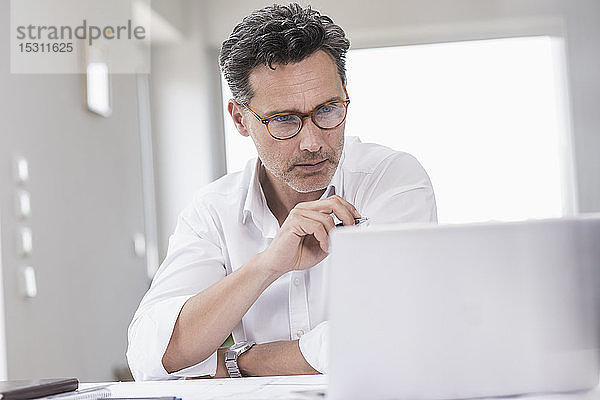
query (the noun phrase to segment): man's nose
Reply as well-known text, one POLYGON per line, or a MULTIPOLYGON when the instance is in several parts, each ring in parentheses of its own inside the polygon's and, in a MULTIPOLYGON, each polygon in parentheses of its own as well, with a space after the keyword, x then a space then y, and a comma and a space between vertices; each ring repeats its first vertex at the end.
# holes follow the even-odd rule
POLYGON ((300 138, 300 150, 306 150, 311 152, 315 152, 319 151, 322 147, 323 143, 323 130, 316 126, 310 117, 307 117, 301 130, 298 135, 300 138))

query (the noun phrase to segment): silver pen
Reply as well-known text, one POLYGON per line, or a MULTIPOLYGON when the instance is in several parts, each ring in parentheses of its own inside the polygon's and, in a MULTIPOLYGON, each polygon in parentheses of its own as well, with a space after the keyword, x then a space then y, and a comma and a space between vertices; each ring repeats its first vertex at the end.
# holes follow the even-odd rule
MULTIPOLYGON (((359 225, 364 222, 368 221, 368 217, 361 217, 359 218, 354 218, 354 226, 359 225)), ((340 222, 335 225, 337 227, 343 226, 343 222, 340 222)))

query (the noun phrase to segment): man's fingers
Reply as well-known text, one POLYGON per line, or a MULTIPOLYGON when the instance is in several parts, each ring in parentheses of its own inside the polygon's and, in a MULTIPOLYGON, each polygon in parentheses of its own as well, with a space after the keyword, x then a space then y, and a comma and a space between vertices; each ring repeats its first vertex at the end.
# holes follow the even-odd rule
POLYGON ((308 235, 311 234, 317 239, 322 250, 327 253, 328 251, 328 244, 329 240, 327 232, 324 226, 321 222, 304 216, 300 222, 301 229, 308 235))
POLYGON ((332 211, 339 220, 343 222, 346 226, 354 224, 354 218, 353 209, 354 207, 350 205, 352 208, 348 207, 349 203, 342 199, 338 196, 332 196, 324 201, 332 203, 332 211))
POLYGON ((308 210, 317 211, 326 214, 333 214, 346 225, 354 225, 354 218, 360 218, 360 215, 353 205, 336 194, 325 199, 302 203, 299 203, 295 208, 303 210, 308 210))
POLYGON ((301 215, 310 219, 318 221, 325 227, 327 234, 335 227, 335 223, 333 218, 330 214, 326 214, 322 212, 305 209, 306 210, 301 210, 301 215))
POLYGON ((353 218, 360 218, 361 216, 354 206, 354 205, 344 199, 338 195, 335 195, 330 197, 331 198, 335 198, 338 200, 348 208, 351 212, 353 216, 353 218))
POLYGON ((327 199, 337 202, 340 206, 333 210, 334 214, 343 222, 343 225, 354 225, 354 218, 360 218, 360 215, 354 206, 350 203, 344 199, 337 195, 335 195, 327 199), (338 210, 341 212, 341 215, 335 211, 338 210))

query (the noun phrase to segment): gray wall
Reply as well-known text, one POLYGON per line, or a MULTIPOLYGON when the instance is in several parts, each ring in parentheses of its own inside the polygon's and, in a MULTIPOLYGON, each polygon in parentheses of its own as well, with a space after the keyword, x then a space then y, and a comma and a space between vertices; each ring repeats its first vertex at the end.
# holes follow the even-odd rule
POLYGON ((162 1, 153 1, 153 7, 178 30, 182 39, 172 43, 158 43, 152 47, 152 110, 157 196, 159 253, 162 259, 166 254, 169 236, 173 232, 178 214, 191 202, 194 192, 211 181, 223 175, 226 171, 219 74, 216 51, 206 45, 206 25, 204 21, 204 2, 193 0, 168 0, 168 6, 162 1))
POLYGON ((9 55, 9 1, 1 0, 0 5, 0 53, 5 55, 0 62, 0 213, 7 362, 9 378, 56 376, 75 376, 86 381, 113 380, 113 367, 125 365, 126 329, 141 297, 148 285, 145 260, 134 255, 131 240, 136 232, 144 233, 143 207, 136 79, 134 75, 112 76, 113 116, 104 119, 85 109, 85 83, 83 75, 10 75, 9 55), (15 214, 15 192, 18 187, 13 178, 13 159, 17 154, 29 159, 31 180, 22 187, 31 193, 32 217, 25 221, 17 221, 15 214), (25 300, 18 289, 19 268, 25 265, 33 266, 37 274, 38 297, 25 300), (29 226, 33 232, 33 255, 26 260, 16 253, 16 233, 19 226, 29 226))

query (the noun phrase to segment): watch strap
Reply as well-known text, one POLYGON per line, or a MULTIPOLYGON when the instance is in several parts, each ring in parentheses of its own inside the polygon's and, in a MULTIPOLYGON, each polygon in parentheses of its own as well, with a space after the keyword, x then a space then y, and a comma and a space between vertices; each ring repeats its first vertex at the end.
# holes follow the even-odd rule
POLYGON ((242 376, 237 363, 237 360, 239 356, 249 350, 256 342, 251 342, 243 341, 235 344, 226 350, 225 355, 225 362, 226 368, 230 377, 235 378, 241 378, 242 376))

